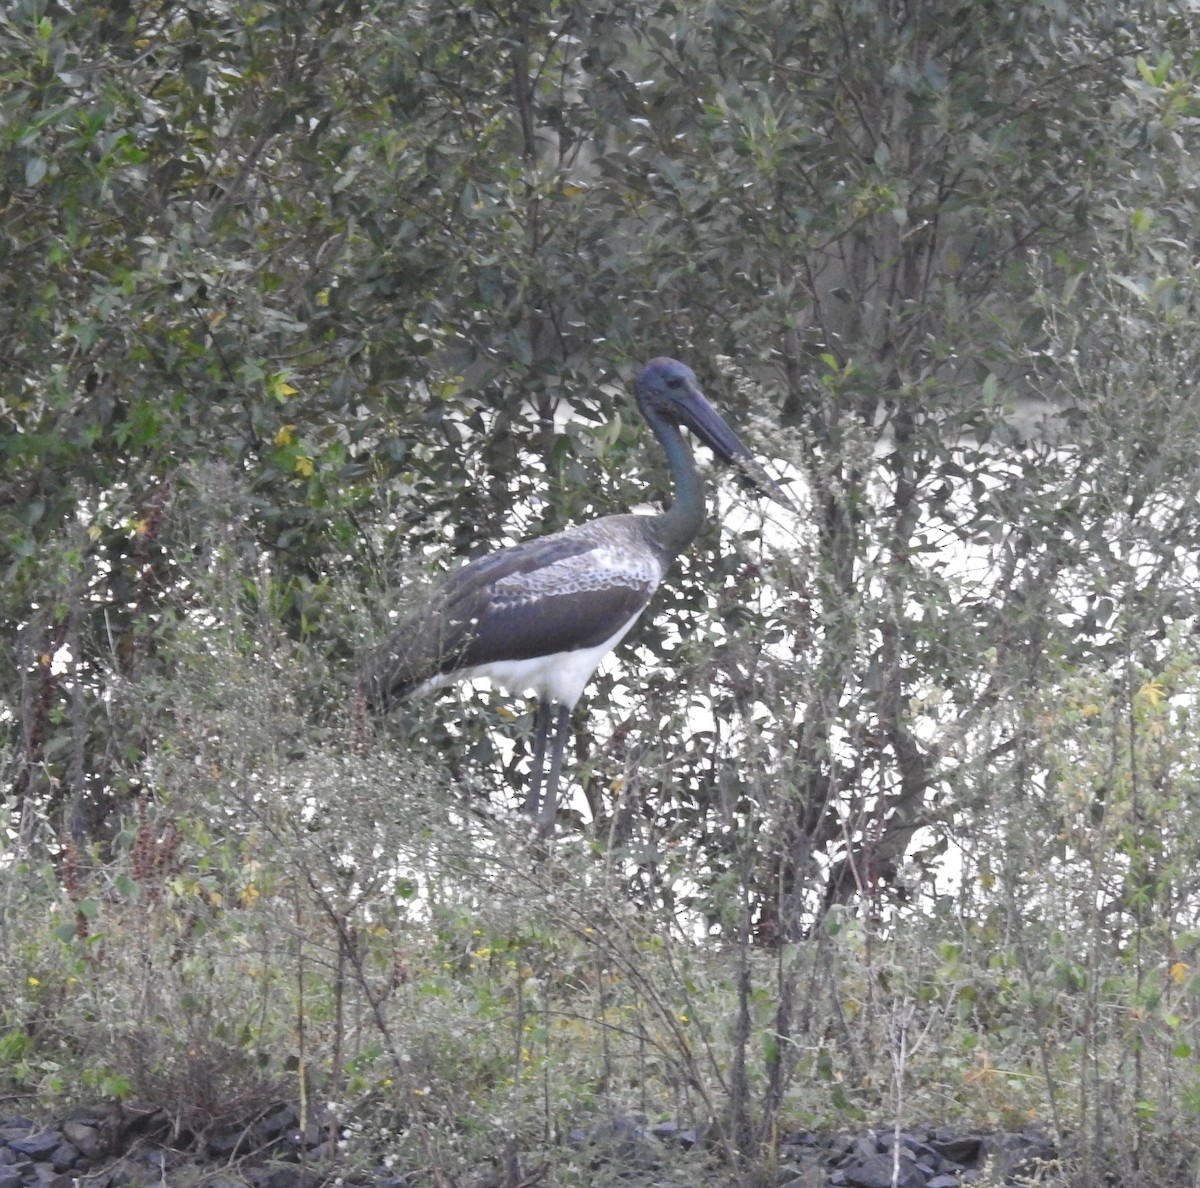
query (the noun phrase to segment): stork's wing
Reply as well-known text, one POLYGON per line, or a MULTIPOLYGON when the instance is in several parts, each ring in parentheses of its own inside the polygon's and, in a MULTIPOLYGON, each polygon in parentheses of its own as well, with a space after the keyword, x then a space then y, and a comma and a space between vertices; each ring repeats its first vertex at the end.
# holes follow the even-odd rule
POLYGON ((368 664, 364 683, 372 703, 387 704, 433 676, 504 660, 519 660, 597 646, 609 639, 645 608, 661 577, 661 567, 653 557, 637 561, 592 532, 575 530, 520 543, 476 560, 457 572, 433 595, 428 606, 401 626, 368 664))

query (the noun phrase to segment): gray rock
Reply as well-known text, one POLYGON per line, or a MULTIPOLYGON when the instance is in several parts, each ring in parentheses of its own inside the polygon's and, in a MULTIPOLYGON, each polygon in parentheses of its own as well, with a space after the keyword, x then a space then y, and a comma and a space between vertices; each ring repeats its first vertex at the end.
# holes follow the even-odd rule
POLYGON ((149 1102, 127 1100, 122 1103, 119 1118, 119 1129, 124 1136, 139 1135, 146 1136, 166 1134, 171 1128, 171 1121, 165 1111, 149 1102))
POLYGON ((925 1188, 926 1176, 909 1161, 902 1159, 895 1169, 892 1154, 874 1154, 844 1167, 845 1183, 853 1188, 925 1188), (893 1172, 898 1170, 898 1178, 893 1178, 893 1172))
POLYGON ((969 1135, 961 1137, 948 1136, 943 1133, 931 1136, 928 1140, 928 1145, 945 1158, 959 1165, 969 1167, 976 1166, 980 1158, 984 1140, 978 1135, 969 1135))
POLYGON ((273 1168, 253 1177, 254 1188, 304 1188, 305 1178, 298 1166, 286 1166, 273 1168))
POLYGON ((813 1150, 801 1150, 788 1157, 788 1161, 780 1165, 778 1171, 779 1188, 824 1188, 828 1181, 828 1173, 821 1154, 813 1150))
POLYGON ((95 1157, 102 1149, 100 1133, 96 1126, 81 1121, 69 1120, 62 1124, 62 1133, 65 1139, 76 1147, 80 1153, 90 1158, 95 1157))
POLYGON ((218 1132, 209 1136, 206 1146, 209 1155, 218 1160, 224 1161, 236 1154, 245 1152, 249 1146, 248 1136, 244 1129, 237 1128, 218 1132))
POLYGON ((79 1149, 72 1143, 63 1141, 50 1153, 49 1160, 55 1171, 64 1172, 74 1167, 81 1154, 79 1149))
POLYGON ((990 1161, 993 1172, 1004 1178, 1033 1170, 1032 1165, 1040 1161, 1050 1161, 1056 1157, 1056 1150, 1053 1144, 1043 1136, 1035 1134, 1000 1133, 982 1136, 981 1160, 990 1161))
MULTIPOLYGON (((916 1134, 900 1132, 899 1141, 904 1151, 908 1152, 919 1163, 927 1165, 931 1170, 941 1170, 941 1164, 945 1162, 942 1155, 916 1134)), ((893 1131, 881 1136, 881 1147, 886 1152, 891 1152, 898 1138, 893 1131)))
POLYGON ((25 1155, 36 1161, 48 1158, 55 1149, 62 1144, 63 1140, 62 1134, 56 1130, 49 1130, 26 1137, 10 1139, 6 1144, 13 1150, 25 1155))
POLYGON ((685 1149, 692 1149, 700 1140, 702 1130, 695 1127, 685 1127, 678 1122, 666 1121, 655 1124, 650 1127, 649 1133, 660 1140, 675 1144, 685 1149))
POLYGON ((259 1130, 266 1142, 272 1142, 281 1138, 287 1131, 298 1129, 299 1115, 295 1107, 285 1104, 277 1107, 266 1114, 259 1123, 259 1130))
POLYGON ((286 1131, 283 1139, 284 1145, 293 1150, 307 1150, 316 1147, 322 1140, 322 1129, 314 1122, 310 1122, 303 1130, 292 1128, 286 1131))
POLYGON ((881 1151, 878 1139, 874 1132, 869 1132, 864 1134, 853 1136, 846 1150, 846 1154, 861 1160, 866 1160, 881 1151))
POLYGON ((34 1166, 34 1179, 25 1181, 33 1188, 74 1188, 74 1177, 67 1173, 57 1171, 50 1165, 46 1163, 39 1163, 34 1166))
POLYGON ((78 1122, 95 1128, 99 1128, 114 1121, 119 1113, 119 1107, 112 1103, 104 1102, 80 1104, 65 1115, 64 1122, 78 1122))

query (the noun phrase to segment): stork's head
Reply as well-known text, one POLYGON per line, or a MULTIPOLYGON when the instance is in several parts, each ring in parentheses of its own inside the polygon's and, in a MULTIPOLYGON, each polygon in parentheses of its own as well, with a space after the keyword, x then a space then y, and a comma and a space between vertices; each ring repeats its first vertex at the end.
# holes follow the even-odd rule
POLYGON ((652 360, 641 369, 635 380, 635 390, 638 406, 652 427, 663 421, 688 428, 725 463, 752 456, 709 402, 699 387, 694 372, 684 364, 668 357, 659 357, 652 360))

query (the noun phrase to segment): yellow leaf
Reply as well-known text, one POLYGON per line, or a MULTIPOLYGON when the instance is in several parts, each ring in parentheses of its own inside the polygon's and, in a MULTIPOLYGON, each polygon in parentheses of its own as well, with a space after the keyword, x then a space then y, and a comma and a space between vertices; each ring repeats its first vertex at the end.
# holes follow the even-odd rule
POLYGON ((147 520, 143 518, 139 518, 133 522, 133 530, 136 535, 143 536, 147 534, 149 526, 147 520))
POLYGON ((1185 963, 1177 961, 1170 968, 1170 975, 1177 984, 1181 984, 1186 980, 1190 967, 1185 963))
POLYGON ((290 384, 283 374, 275 374, 267 377, 266 386, 268 394, 280 402, 297 393, 297 389, 290 384))
POLYGON ((310 456, 300 455, 295 459, 294 468, 297 473, 304 477, 310 477, 314 472, 314 465, 313 460, 310 456))
POLYGON ((321 306, 328 306, 330 297, 330 288, 326 288, 319 291, 316 295, 317 304, 321 306))
POLYGON ((1144 683, 1142 687, 1138 690, 1137 697, 1141 698, 1147 702, 1152 708, 1156 708, 1166 698, 1166 689, 1160 681, 1151 680, 1144 683))
POLYGON ((286 446, 292 444, 295 439, 294 432, 296 426, 291 424, 281 426, 274 438, 275 445, 286 446))

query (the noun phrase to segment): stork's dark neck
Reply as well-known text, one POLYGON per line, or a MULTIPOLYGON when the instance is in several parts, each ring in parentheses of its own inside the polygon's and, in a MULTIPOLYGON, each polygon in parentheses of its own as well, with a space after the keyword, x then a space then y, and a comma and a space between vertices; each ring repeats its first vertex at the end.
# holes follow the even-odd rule
POLYGON ((655 518, 655 526, 661 544, 672 557, 684 550, 696 536, 703 522, 706 510, 702 485, 691 450, 683 437, 679 427, 648 407, 642 407, 645 419, 665 452, 673 483, 673 501, 666 511, 655 518))

